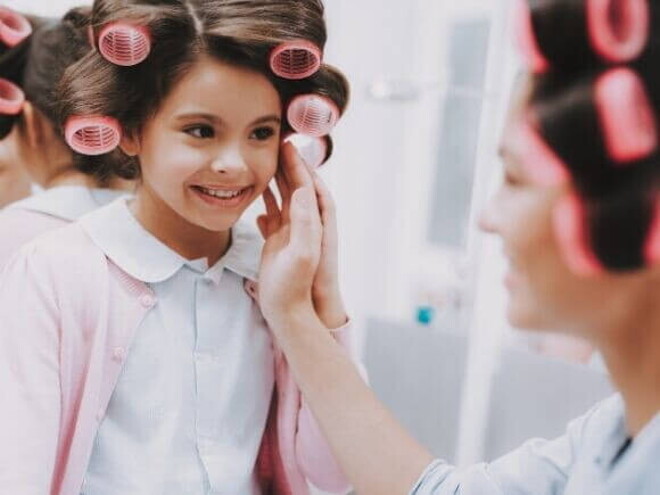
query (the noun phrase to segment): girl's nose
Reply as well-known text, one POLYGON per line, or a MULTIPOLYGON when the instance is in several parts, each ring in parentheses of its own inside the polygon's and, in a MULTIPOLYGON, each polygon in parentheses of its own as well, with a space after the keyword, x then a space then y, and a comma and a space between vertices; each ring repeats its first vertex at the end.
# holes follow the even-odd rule
POLYGON ((212 169, 216 172, 222 174, 229 174, 241 172, 247 168, 246 162, 239 147, 224 147, 218 154, 212 163, 212 169))

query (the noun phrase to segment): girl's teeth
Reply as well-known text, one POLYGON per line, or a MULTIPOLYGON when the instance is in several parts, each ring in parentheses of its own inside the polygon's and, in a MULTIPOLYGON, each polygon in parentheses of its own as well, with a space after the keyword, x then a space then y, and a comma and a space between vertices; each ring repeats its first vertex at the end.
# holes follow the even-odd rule
POLYGON ((203 192, 209 195, 223 199, 231 199, 240 195, 243 190, 237 191, 217 191, 204 188, 201 188, 203 192))

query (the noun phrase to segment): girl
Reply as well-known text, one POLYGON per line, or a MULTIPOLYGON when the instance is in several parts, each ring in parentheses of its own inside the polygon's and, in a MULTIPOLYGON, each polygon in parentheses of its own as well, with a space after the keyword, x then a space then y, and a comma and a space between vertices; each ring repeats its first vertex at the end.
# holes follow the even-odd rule
POLYGON ((510 495, 659 494, 660 472, 657 468, 660 444, 660 150, 658 140, 660 19, 657 2, 639 0, 522 2, 519 34, 529 60, 530 76, 519 92, 501 143, 506 179, 481 218, 482 229, 501 236, 510 267, 505 283, 509 292, 508 318, 515 326, 542 330, 561 328, 589 340, 603 355, 619 393, 570 424, 565 435, 553 441, 533 440, 493 463, 457 469, 437 459, 407 435, 365 386, 314 312, 310 291, 320 258, 326 264, 327 246, 335 246, 333 203, 320 181, 292 156, 282 209, 270 202, 267 216, 259 222, 266 240, 260 276, 260 304, 296 379, 347 474, 360 494, 503 494, 510 495))
MULTIPOLYGON (((314 0, 96 0, 89 18, 89 36, 95 49, 66 71, 59 93, 65 137, 78 152, 104 154, 119 144, 124 160, 112 162, 114 174, 139 180, 134 199, 123 198, 25 246, 0 274, 0 394, 8 403, 0 412, 0 486, 9 493, 93 494, 148 493, 307 494, 307 480, 326 491, 345 492, 348 486, 290 376, 286 362, 273 341, 254 300, 261 241, 239 218, 276 174, 281 139, 293 126, 312 135, 326 135, 346 105, 348 86, 340 73, 321 62, 326 37, 322 3, 314 0)), ((314 285, 315 303, 322 320, 343 343, 349 329, 334 274, 326 269, 314 285)))
POLYGON ((0 266, 25 243, 45 231, 72 221, 119 196, 123 192, 117 189, 126 185, 109 174, 107 168, 98 163, 93 167, 83 166, 76 160, 60 134, 56 122, 57 118, 56 87, 66 68, 91 50, 84 24, 85 10, 73 10, 61 20, 25 17, 4 7, 0 7, 0 18, 3 23, 5 48, 0 55, 0 137, 3 154, 2 159, 18 171, 26 170, 28 176, 45 191, 13 205, 0 213, 0 266), (12 26, 15 36, 7 35, 8 26, 12 26))

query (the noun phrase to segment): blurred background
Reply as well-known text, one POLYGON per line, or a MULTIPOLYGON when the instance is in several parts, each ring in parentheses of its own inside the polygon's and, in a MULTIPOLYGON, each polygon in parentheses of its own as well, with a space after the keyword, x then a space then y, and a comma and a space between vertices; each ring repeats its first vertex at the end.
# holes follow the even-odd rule
MULTIPOLYGON (((359 338, 374 389, 411 431, 435 453, 461 465, 494 458, 533 436, 553 436, 562 433, 565 422, 611 391, 606 375, 585 346, 512 331, 504 320, 505 294, 502 282, 504 261, 498 241, 476 231, 477 215, 502 178, 496 148, 518 64, 511 39, 509 4, 506 0, 325 0, 330 37, 324 60, 344 70, 352 86, 351 106, 334 133, 335 155, 322 171, 335 196, 339 213, 341 281, 349 308, 359 330, 359 338)), ((80 2, 68 0, 2 0, 13 9, 45 15, 58 15, 80 2)))

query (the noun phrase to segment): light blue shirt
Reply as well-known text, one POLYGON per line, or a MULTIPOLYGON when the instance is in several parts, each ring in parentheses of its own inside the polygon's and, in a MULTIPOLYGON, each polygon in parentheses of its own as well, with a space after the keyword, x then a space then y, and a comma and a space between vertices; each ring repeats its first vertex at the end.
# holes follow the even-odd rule
POLYGON ((626 432, 624 404, 620 396, 616 395, 602 402, 585 415, 569 424, 566 434, 554 441, 531 440, 518 449, 490 464, 482 464, 464 469, 457 469, 439 460, 434 461, 423 474, 411 494, 416 495, 616 495, 660 495, 660 412, 630 443, 626 432))
POLYGON ((148 284, 155 294, 155 303, 138 328, 96 439, 82 492, 86 495, 110 495, 259 494, 254 469, 266 423, 274 384, 274 358, 270 334, 257 307, 244 288, 244 278, 255 280, 262 243, 256 232, 238 223, 232 230, 232 244, 225 256, 212 267, 208 267, 205 259, 189 261, 177 254, 145 230, 132 215, 124 198, 81 219, 81 223, 94 241, 116 265, 131 276, 148 284))

